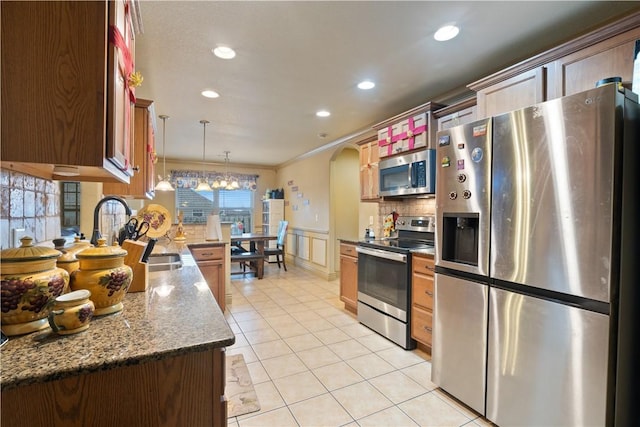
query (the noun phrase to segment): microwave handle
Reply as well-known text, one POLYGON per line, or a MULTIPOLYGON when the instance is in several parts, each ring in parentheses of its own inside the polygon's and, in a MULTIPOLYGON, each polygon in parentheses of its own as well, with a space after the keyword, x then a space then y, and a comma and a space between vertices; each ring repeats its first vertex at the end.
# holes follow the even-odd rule
POLYGON ((415 188, 418 180, 416 174, 418 169, 413 167, 415 163, 409 163, 408 173, 409 175, 409 183, 408 188, 415 188))

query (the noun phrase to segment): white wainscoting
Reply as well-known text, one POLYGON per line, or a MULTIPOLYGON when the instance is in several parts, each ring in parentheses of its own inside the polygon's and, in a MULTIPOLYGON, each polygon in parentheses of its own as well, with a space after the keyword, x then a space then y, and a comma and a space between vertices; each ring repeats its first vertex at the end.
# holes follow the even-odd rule
POLYGON ((336 278, 336 273, 330 271, 330 267, 328 263, 329 256, 328 251, 329 231, 313 230, 291 227, 288 230, 286 250, 287 262, 291 262, 296 265, 328 280, 332 280, 336 278))

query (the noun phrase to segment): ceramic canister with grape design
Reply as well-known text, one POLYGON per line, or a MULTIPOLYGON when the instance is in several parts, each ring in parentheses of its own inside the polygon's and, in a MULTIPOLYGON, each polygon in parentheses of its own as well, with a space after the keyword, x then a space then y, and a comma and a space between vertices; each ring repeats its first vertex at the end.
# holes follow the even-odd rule
POLYGON ((42 246, 33 246, 33 238, 26 236, 21 239, 21 247, 2 250, 0 254, 2 268, 1 273, 1 291, 0 289, 2 331, 9 336, 25 334, 39 330, 48 326, 48 319, 49 303, 56 297, 68 291, 69 275, 64 269, 56 267, 56 260, 61 255, 60 251, 42 246))
POLYGON ((94 303, 90 299, 90 291, 85 289, 81 289, 64 294, 54 299, 48 316, 49 325, 53 331, 61 335, 66 335, 81 332, 88 328, 95 309, 94 303))
POLYGON ((106 239, 100 238, 96 247, 84 249, 76 254, 80 264, 78 269, 71 274, 71 290, 88 289, 91 293, 90 298, 95 306, 94 316, 99 316, 114 313, 122 310, 123 306, 122 302, 131 283, 133 275, 131 267, 124 264, 124 259, 127 254, 126 250, 115 244, 111 246, 106 245, 106 239))

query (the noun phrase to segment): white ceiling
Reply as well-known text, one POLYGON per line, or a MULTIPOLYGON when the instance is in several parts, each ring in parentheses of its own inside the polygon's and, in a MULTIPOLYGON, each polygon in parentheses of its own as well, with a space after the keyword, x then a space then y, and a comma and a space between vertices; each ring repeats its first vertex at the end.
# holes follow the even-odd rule
MULTIPOLYGON (((155 113, 170 115, 166 123, 166 155, 168 159, 202 161, 203 131, 200 119, 209 119, 206 136, 206 162, 222 162, 224 150, 229 150, 231 163, 276 166, 326 144, 333 142, 474 81, 569 39, 612 17, 639 6, 640 2, 552 1, 533 2, 435 1, 276 2, 266 1, 142 1, 140 5, 144 33, 136 35, 136 68, 144 75, 144 83, 136 92, 138 97, 155 100, 155 113), (450 42, 437 42, 431 37, 439 26, 453 22, 461 28, 459 36, 450 42), (227 61, 215 57, 210 50, 218 44, 231 45, 237 52, 236 58, 227 61), (368 92, 357 89, 356 84, 364 78, 375 80, 377 86, 368 92), (222 95, 216 99, 207 99, 199 94, 203 89, 213 89, 222 95), (318 118, 314 114, 319 108, 331 111, 330 118, 318 118)), ((157 150, 162 156, 162 121, 157 119, 157 150)))

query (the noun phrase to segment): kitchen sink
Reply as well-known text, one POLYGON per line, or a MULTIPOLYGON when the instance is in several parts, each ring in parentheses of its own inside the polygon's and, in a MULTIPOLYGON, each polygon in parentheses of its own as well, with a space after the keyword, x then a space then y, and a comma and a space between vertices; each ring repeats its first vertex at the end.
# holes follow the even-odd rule
POLYGON ((148 263, 150 272, 158 271, 162 271, 173 270, 181 268, 183 264, 180 254, 176 253, 164 253, 162 254, 151 254, 148 259, 147 263, 148 263))

